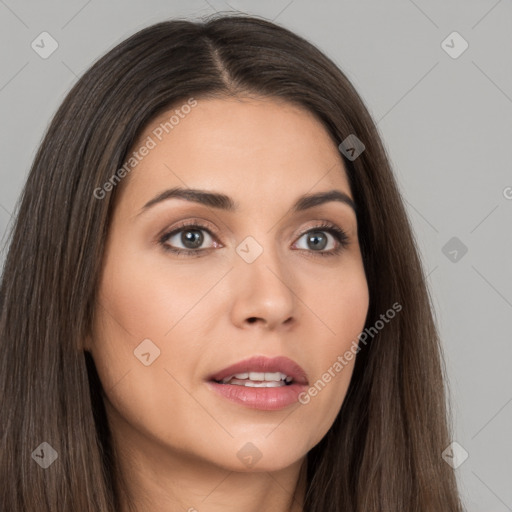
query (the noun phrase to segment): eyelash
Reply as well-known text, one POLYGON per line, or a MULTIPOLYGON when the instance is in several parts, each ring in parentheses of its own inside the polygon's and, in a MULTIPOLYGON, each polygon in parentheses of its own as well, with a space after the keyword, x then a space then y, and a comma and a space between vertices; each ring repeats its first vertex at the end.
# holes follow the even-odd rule
MULTIPOLYGON (((337 248, 332 250, 319 252, 315 251, 308 251, 304 249, 298 249, 321 257, 332 256, 337 256, 349 243, 349 238, 345 231, 332 223, 324 221, 320 224, 311 227, 300 235, 298 239, 311 232, 318 231, 323 231, 331 234, 339 244, 337 248)), ((194 228, 198 228, 205 231, 213 238, 215 238, 210 229, 206 226, 197 221, 182 224, 182 225, 171 231, 164 234, 159 238, 158 242, 166 252, 170 252, 178 256, 193 257, 198 257, 204 252, 210 249, 181 249, 173 248, 166 244, 167 240, 173 236, 187 229, 194 228)))

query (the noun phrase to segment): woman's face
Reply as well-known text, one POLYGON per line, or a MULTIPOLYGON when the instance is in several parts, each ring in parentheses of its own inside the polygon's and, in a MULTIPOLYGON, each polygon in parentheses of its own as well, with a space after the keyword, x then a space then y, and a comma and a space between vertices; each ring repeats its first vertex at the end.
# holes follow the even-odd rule
POLYGON ((356 214, 342 196, 353 199, 340 153, 321 123, 305 109, 272 100, 240 99, 202 99, 167 132, 161 128, 175 109, 155 120, 141 136, 133 151, 148 147, 123 184, 109 232, 97 303, 94 334, 90 347, 105 393, 107 413, 115 437, 127 451, 155 465, 176 461, 209 463, 233 471, 266 471, 282 469, 300 460, 327 433, 340 409, 353 371, 354 359, 339 363, 365 326, 369 297, 357 234, 356 214), (303 369, 303 376, 279 359, 274 366, 257 366, 256 362, 226 373, 249 374, 224 385, 211 380, 227 367, 253 357, 288 358, 303 369), (223 195, 221 200, 211 196, 161 197, 162 192, 178 188, 223 195), (303 196, 321 194, 336 190, 342 200, 304 201, 303 196), (263 379, 280 379, 280 373, 293 378, 291 386, 277 380, 268 385, 263 379), (337 239, 336 228, 344 232, 346 239, 337 239))

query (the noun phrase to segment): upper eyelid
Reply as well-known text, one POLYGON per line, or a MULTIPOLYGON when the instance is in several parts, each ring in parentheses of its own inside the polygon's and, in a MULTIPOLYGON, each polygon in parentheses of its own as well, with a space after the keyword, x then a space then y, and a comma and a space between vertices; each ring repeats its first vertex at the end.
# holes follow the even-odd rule
MULTIPOLYGON (((192 228, 196 227, 200 230, 205 230, 212 236, 217 238, 216 231, 208 226, 204 225, 204 221, 197 219, 193 219, 190 221, 184 221, 184 223, 170 230, 166 230, 158 239, 165 242, 173 236, 188 228, 192 228)), ((315 229, 324 230, 328 232, 334 229, 338 229, 346 236, 347 240, 350 236, 346 229, 345 229, 334 222, 325 220, 318 220, 316 225, 305 228, 295 236, 303 237, 302 236, 315 229), (326 226, 322 226, 319 224, 326 224, 326 226)), ((196 252, 201 250, 199 248, 196 252)), ((338 243, 342 243, 339 240, 338 243)), ((330 233, 333 237, 332 233, 330 233)))

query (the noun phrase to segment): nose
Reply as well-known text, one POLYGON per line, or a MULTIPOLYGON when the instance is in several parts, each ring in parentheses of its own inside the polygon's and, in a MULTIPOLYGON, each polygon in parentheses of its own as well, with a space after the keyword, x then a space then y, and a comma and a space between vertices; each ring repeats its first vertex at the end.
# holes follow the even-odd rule
POLYGON ((296 320, 296 310, 297 298, 293 290, 293 277, 291 271, 286 268, 275 252, 265 250, 254 262, 248 263, 240 258, 236 263, 235 268, 231 275, 230 289, 233 290, 232 319, 233 324, 240 328, 255 327, 259 325, 268 330, 278 329, 282 327, 289 328, 296 320))

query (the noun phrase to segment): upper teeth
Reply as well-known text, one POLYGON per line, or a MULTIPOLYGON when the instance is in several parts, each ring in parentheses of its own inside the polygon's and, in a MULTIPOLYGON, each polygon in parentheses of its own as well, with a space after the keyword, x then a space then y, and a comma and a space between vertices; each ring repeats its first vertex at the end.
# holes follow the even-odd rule
POLYGON ((290 383, 293 379, 285 374, 280 372, 245 372, 232 375, 222 379, 221 383, 226 383, 232 379, 248 379, 251 381, 256 381, 260 382, 265 381, 271 381, 278 382, 283 380, 290 383))

